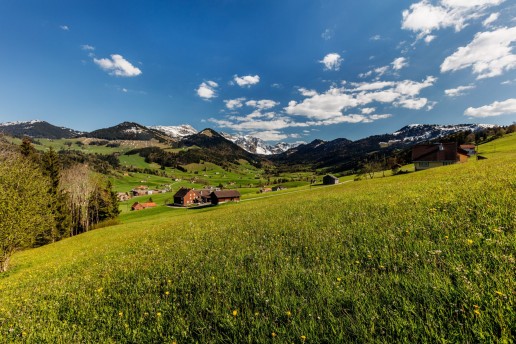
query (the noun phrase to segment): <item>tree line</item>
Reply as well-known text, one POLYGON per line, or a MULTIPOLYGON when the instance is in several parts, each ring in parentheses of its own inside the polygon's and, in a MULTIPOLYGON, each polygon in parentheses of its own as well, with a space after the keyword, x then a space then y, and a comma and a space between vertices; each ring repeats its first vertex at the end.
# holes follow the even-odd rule
POLYGON ((20 147, 0 142, 0 203, 0 272, 6 271, 12 254, 21 249, 41 246, 91 230, 97 224, 103 221, 116 218, 119 213, 118 200, 110 182, 103 176, 90 170, 87 164, 63 162, 59 155, 52 149, 42 153, 35 149, 28 138, 24 138, 20 147))

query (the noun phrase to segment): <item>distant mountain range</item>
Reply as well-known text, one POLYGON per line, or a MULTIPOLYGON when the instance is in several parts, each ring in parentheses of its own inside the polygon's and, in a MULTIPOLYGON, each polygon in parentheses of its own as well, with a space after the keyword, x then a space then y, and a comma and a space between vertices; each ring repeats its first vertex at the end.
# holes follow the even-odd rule
POLYGON ((34 138, 45 138, 52 139, 71 138, 83 135, 83 132, 73 130, 68 128, 55 126, 45 121, 35 120, 30 121, 20 122, 10 122, 0 123, 0 132, 11 136, 18 137, 28 136, 34 138))
POLYGON ((380 135, 376 135, 355 141, 342 138, 329 141, 315 140, 306 144, 290 144, 282 142, 272 145, 268 145, 262 140, 253 136, 233 135, 225 133, 220 133, 208 128, 199 132, 191 126, 186 124, 178 126, 145 126, 132 122, 124 122, 112 127, 100 129, 86 133, 63 127, 58 127, 44 121, 31 121, 27 122, 12 122, 0 123, 0 133, 17 137, 26 136, 37 138, 59 139, 64 138, 85 137, 109 140, 153 140, 178 146, 196 146, 210 150, 215 154, 217 149, 229 154, 232 149, 236 152, 230 156, 237 158, 253 159, 248 153, 269 156, 272 161, 286 161, 290 164, 310 164, 321 167, 331 166, 357 158, 367 152, 374 152, 382 149, 389 151, 409 146, 417 142, 433 140, 463 131, 475 132, 484 129, 493 127, 493 125, 479 124, 439 125, 416 124, 408 125, 393 133, 380 135))
POLYGON ((284 152, 292 148, 298 147, 301 143, 295 143, 291 144, 283 142, 279 142, 273 145, 266 144, 266 142, 259 138, 247 135, 233 135, 223 132, 219 132, 223 137, 231 141, 247 151, 255 154, 270 155, 279 154, 284 152))
POLYGON ((404 127, 392 134, 375 135, 355 141, 351 141, 343 138, 339 138, 331 141, 315 140, 307 144, 304 144, 277 155, 271 156, 271 160, 278 163, 285 163, 291 165, 310 165, 316 168, 335 167, 339 170, 345 170, 356 165, 356 163, 368 155, 381 154, 387 156, 394 151, 407 148, 414 144, 419 142, 436 140, 454 134, 461 132, 476 132, 488 128, 494 127, 494 125, 478 124, 441 125, 413 124, 404 127))

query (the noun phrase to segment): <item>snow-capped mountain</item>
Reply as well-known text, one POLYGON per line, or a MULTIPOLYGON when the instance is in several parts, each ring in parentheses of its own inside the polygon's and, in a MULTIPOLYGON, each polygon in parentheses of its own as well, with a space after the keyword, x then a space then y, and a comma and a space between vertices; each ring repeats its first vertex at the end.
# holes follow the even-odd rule
POLYGON ((149 128, 161 131, 168 135, 169 136, 175 138, 180 138, 198 133, 198 131, 190 125, 186 124, 182 124, 184 125, 174 126, 149 126, 149 128))
POLYGON ((28 136, 34 138, 46 138, 53 139, 70 138, 78 136, 83 133, 69 128, 55 126, 45 121, 37 120, 32 120, 30 121, 21 121, 0 123, 0 132, 9 135, 17 137, 28 136))
POLYGON ((288 144, 290 143, 280 142, 274 145, 268 145, 266 142, 259 138, 247 135, 232 135, 227 133, 221 132, 220 134, 225 138, 231 141, 250 153, 266 155, 280 154, 286 151, 299 145, 301 143, 288 144))
POLYGON ((416 142, 434 139, 447 136, 461 131, 469 131, 476 132, 480 130, 494 127, 494 125, 486 124, 469 124, 447 125, 439 125, 417 124, 413 124, 405 126, 392 134, 402 142, 416 142))

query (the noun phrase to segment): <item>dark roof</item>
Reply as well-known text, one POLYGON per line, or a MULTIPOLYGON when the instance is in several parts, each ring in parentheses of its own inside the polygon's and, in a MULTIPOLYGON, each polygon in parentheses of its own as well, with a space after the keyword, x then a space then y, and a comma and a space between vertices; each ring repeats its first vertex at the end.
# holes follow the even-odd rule
POLYGON ((328 174, 329 175, 324 176, 324 178, 330 178, 336 180, 338 180, 338 178, 332 175, 328 174))
POLYGON ((178 190, 174 196, 175 197, 184 197, 188 192, 192 190, 193 189, 187 188, 182 188, 178 190))
POLYGON ((219 191, 213 191, 211 195, 216 197, 219 198, 229 198, 240 197, 240 193, 236 190, 221 190, 219 191))
POLYGON ((465 151, 457 148, 457 143, 436 143, 434 144, 420 144, 413 146, 412 151, 412 161, 457 161, 458 159, 457 155, 459 154, 468 155, 465 151))
POLYGON ((200 196, 209 196, 211 194, 213 190, 207 189, 201 189, 199 190, 193 190, 200 196))

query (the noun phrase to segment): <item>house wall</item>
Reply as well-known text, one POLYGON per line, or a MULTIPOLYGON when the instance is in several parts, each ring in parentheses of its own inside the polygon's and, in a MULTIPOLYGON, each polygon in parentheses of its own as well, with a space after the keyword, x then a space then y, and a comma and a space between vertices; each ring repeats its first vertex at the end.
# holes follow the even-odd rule
POLYGON ((174 197, 174 204, 185 206, 193 204, 197 198, 197 197, 196 193, 192 190, 191 189, 183 198, 179 197, 174 197))
POLYGON ((420 162, 415 162, 415 169, 416 171, 429 169, 430 168, 439 167, 447 165, 455 164, 457 162, 449 161, 434 161, 426 162, 422 161, 420 162))

